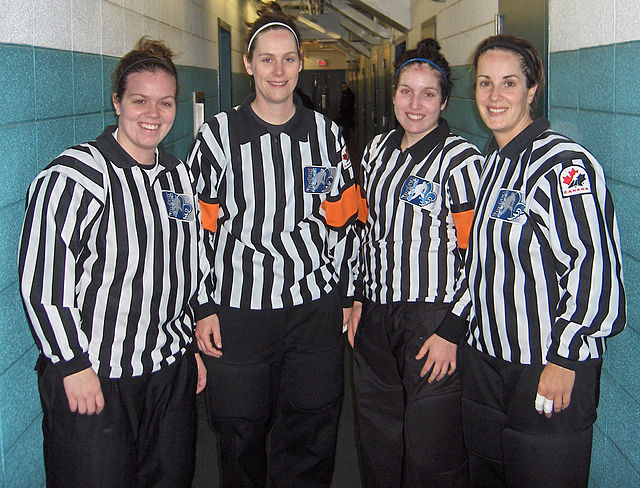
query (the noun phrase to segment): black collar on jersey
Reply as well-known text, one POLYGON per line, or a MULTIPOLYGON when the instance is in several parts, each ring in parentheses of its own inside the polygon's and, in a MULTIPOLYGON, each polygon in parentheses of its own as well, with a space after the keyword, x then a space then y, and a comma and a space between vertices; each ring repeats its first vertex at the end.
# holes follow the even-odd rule
MULTIPOLYGON (((101 135, 96 138, 96 146, 105 156, 110 161, 115 165, 122 168, 129 168, 139 166, 136 160, 129 155, 116 140, 113 136, 113 131, 114 133, 118 126, 107 126, 101 135)), ((180 162, 177 158, 166 152, 161 143, 158 147, 158 163, 168 169, 174 169, 180 162)))
POLYGON ((500 150, 494 137, 492 140, 488 149, 489 155, 498 150, 502 156, 510 159, 514 159, 518 157, 530 143, 542 133, 550 128, 550 122, 545 118, 538 118, 530 124, 524 129, 506 145, 500 150))
MULTIPOLYGON (((438 126, 406 150, 411 155, 413 160, 422 160, 439 144, 447 137, 450 133, 447 121, 443 118, 438 119, 438 126)), ((389 147, 400 149, 402 139, 405 133, 404 129, 399 125, 389 137, 389 147)))
MULTIPOLYGON (((252 113, 250 105, 255 100, 255 93, 246 98, 237 109, 233 127, 237 132, 241 144, 254 140, 265 134, 270 132, 266 125, 261 124, 252 113)), ((292 118, 283 125, 282 131, 288 135, 293 139, 300 141, 307 141, 309 132, 314 131, 314 112, 303 105, 301 100, 295 93, 293 99, 296 110, 292 118)), ((233 110, 230 114, 233 118, 233 110)))

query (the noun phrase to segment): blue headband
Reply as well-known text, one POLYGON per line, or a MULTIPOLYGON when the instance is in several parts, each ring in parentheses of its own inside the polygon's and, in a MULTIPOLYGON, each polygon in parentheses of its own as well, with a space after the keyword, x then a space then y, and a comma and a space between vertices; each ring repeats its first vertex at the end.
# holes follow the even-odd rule
POLYGON ((430 60, 425 58, 411 58, 400 65, 397 70, 395 76, 396 81, 402 68, 411 63, 416 62, 425 62, 429 64, 438 70, 442 76, 446 84, 447 81, 447 77, 444 72, 437 64, 430 60))

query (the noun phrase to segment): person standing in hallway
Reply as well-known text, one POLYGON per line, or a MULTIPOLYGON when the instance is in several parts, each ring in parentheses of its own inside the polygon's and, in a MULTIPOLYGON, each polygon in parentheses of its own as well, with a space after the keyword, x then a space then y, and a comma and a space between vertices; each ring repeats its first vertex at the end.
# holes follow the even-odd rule
POLYGON ((472 487, 510 488, 529 487, 586 488, 588 484, 593 429, 599 397, 600 370, 606 339, 624 329, 626 317, 619 235, 612 199, 600 164, 584 147, 551 130, 547 119, 533 119, 533 106, 543 83, 543 65, 539 53, 524 39, 505 35, 487 38, 479 45, 474 54, 476 103, 481 117, 494 136, 483 167, 466 263, 467 294, 458 296, 451 315, 471 318, 468 342, 462 349, 463 407, 464 434, 470 461, 472 487))
POLYGON ((292 18, 286 15, 274 1, 258 11, 259 17, 250 27, 244 66, 253 79, 256 91, 236 109, 220 113, 201 127, 188 160, 197 181, 210 260, 213 270, 216 314, 197 326, 196 336, 208 369, 207 402, 211 421, 220 436, 221 487, 266 487, 309 488, 330 486, 334 463, 338 421, 343 395, 344 327, 351 311, 353 290, 351 264, 358 206, 358 194, 350 161, 338 125, 321 114, 304 107, 294 93, 302 63, 299 34, 292 18))
POLYGON ((19 271, 22 296, 29 323, 41 354, 37 364, 39 388, 43 411, 44 457, 48 488, 190 487, 194 472, 196 421, 195 395, 205 387, 206 371, 193 343, 195 321, 209 314, 210 272, 204 249, 195 186, 186 165, 166 152, 160 144, 173 125, 176 112, 177 74, 170 50, 161 42, 143 38, 120 61, 114 73, 113 103, 118 121, 93 141, 67 149, 38 175, 29 188, 19 253, 19 271))
POLYGON ((450 68, 435 39, 424 39, 415 50, 406 51, 396 62, 393 101, 398 128, 375 137, 366 147, 362 162, 363 208, 368 208, 360 246, 360 277, 348 333, 354 352, 354 381, 357 409, 357 428, 364 485, 368 488, 468 487, 468 468, 462 435, 460 378, 458 345, 466 329, 464 322, 444 320, 461 280, 461 270, 472 218, 482 157, 476 147, 450 131, 446 120, 441 117, 453 86, 450 68))
POLYGON ((342 128, 344 136, 348 143, 351 142, 353 135, 353 131, 355 127, 355 95, 346 82, 340 82, 341 98, 339 104, 338 123, 342 128))

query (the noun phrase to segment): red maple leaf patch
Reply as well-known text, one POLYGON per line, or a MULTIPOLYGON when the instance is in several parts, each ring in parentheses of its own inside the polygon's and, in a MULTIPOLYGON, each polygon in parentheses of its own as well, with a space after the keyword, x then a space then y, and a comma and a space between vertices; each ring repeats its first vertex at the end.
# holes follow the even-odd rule
POLYGON ((567 185, 568 185, 572 182, 573 178, 578 171, 574 168, 572 168, 569 173, 569 175, 564 177, 563 179, 563 183, 567 185))

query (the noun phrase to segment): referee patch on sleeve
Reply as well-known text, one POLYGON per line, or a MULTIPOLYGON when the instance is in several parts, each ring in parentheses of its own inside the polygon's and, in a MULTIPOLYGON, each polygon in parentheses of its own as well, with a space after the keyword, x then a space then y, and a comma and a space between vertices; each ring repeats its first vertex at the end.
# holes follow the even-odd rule
POLYGON ((574 165, 564 168, 560 174, 559 181, 563 197, 583 194, 587 193, 591 193, 591 188, 589 178, 584 168, 576 165, 574 165))
POLYGON ((195 220, 193 211, 194 207, 193 196, 185 194, 179 194, 169 191, 162 191, 163 197, 169 217, 177 220, 190 221, 195 220))

